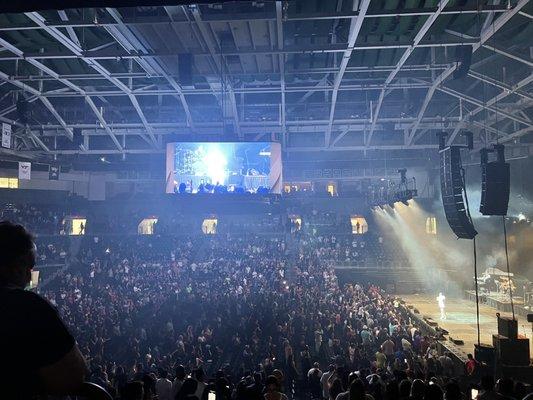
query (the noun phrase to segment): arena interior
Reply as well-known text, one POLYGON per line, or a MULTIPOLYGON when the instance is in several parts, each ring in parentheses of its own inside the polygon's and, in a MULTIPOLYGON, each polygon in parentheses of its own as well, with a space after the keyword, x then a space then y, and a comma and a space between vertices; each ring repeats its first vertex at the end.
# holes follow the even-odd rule
POLYGON ((533 3, 528 0, 290 0, 284 1, 32 0, 0 3, 0 217, 0 399, 63 398, 97 400, 394 400, 533 399, 533 313, 533 3))

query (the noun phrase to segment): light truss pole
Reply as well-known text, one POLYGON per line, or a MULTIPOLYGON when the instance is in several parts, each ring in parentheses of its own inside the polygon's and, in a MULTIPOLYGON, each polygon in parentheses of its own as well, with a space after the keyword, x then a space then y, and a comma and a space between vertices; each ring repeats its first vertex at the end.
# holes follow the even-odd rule
POLYGON ((391 71, 386 80, 384 88, 381 90, 375 110, 373 114, 373 118, 368 137, 365 142, 368 146, 370 144, 384 99, 387 86, 391 83, 412 53, 420 43, 433 24, 442 12, 444 8, 448 4, 449 0, 441 0, 436 11, 427 19, 415 37, 411 46, 404 52, 393 71, 391 71))
MULTIPOLYGON (((529 0, 519 0, 515 7, 500 15, 494 22, 484 29, 481 33, 479 42, 473 45, 472 52, 476 51, 501 28, 529 2, 529 0)), ((432 86, 428 91, 425 98, 416 120, 408 136, 406 144, 411 144, 414 138, 419 125, 421 121, 437 87, 449 77, 457 68, 459 64, 454 64, 448 68, 437 77, 432 86)))
MULTIPOLYGON (((360 31, 371 0, 362 0, 357 16, 353 17, 351 21, 348 42, 348 48, 345 50, 341 61, 339 70, 335 78, 332 96, 329 120, 329 123, 325 135, 325 147, 329 147, 331 136, 336 105, 339 88, 353 51, 354 46, 360 31)), ((358 0, 353 1, 354 8, 359 4, 358 0)))

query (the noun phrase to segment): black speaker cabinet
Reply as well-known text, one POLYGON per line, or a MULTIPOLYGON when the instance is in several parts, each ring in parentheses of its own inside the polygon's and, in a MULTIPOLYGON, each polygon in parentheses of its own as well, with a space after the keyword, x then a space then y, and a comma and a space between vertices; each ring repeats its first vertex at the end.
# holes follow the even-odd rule
POLYGON ((472 239, 478 234, 467 214, 466 207, 463 198, 463 191, 464 185, 462 173, 462 166, 459 147, 451 146, 440 151, 440 174, 442 199, 446 218, 451 228, 458 238, 468 239, 472 239))
POLYGON ((498 316, 498 334, 502 336, 506 337, 510 339, 514 339, 518 338, 518 325, 517 320, 510 317, 504 317, 498 316))
POLYGON ((79 146, 83 144, 83 137, 82 132, 80 128, 74 128, 73 131, 73 143, 77 146, 79 146))
POLYGON ((192 70, 193 58, 192 54, 188 53, 178 54, 178 68, 179 80, 181 84, 186 85, 192 85, 193 83, 192 70))
POLYGON ((529 354, 529 339, 527 338, 510 339, 504 336, 493 334, 493 345, 496 351, 496 358, 502 365, 528 366, 530 362, 529 354))
POLYGON ((470 69, 473 50, 473 47, 470 45, 466 45, 462 46, 457 46, 456 49, 455 60, 461 64, 456 68, 453 74, 453 78, 456 79, 466 77, 470 69))
POLYGON ((474 357, 478 362, 482 362, 490 366, 494 366, 495 362, 495 349, 493 346, 481 344, 479 345, 475 345, 474 357))
POLYGON ((503 162, 489 162, 481 165, 482 169, 482 191, 480 208, 480 212, 484 215, 497 215, 504 216, 507 214, 510 192, 510 167, 509 163, 503 162))

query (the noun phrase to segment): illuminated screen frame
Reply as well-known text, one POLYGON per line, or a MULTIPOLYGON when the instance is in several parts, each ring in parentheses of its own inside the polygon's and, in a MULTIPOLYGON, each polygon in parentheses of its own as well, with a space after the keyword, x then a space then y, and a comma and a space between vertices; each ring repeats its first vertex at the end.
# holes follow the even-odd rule
POLYGON ((274 142, 173 142, 167 144, 166 151, 166 175, 165 192, 171 194, 176 193, 176 176, 175 153, 176 145, 183 144, 187 144, 210 145, 219 143, 222 144, 245 144, 247 143, 254 144, 262 143, 270 145, 270 162, 269 183, 270 193, 277 194, 281 194, 283 185, 282 174, 282 167, 281 144, 274 142))

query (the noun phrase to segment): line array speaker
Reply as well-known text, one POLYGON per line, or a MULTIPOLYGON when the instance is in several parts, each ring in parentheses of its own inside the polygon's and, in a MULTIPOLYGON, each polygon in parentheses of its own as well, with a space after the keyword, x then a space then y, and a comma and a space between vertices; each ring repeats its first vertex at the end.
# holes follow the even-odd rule
POLYGON ((82 132, 80 128, 74 128, 73 131, 73 143, 77 146, 79 146, 83 144, 83 137, 82 132))
POLYGON ((181 84, 186 85, 193 85, 192 68, 193 58, 192 54, 188 53, 178 54, 178 70, 179 80, 181 84))
POLYGON ((497 161, 488 162, 487 149, 483 149, 481 153, 482 187, 480 211, 483 215, 494 215, 505 216, 507 213, 510 194, 510 164, 505 162, 504 149, 502 145, 495 145, 495 150, 498 154, 497 161))
POLYGON ((16 106, 16 111, 17 115, 21 122, 21 123, 25 124, 29 122, 29 120, 31 117, 31 111, 29 105, 29 104, 26 100, 22 99, 21 99, 17 101, 16 106))
POLYGON ((460 152, 460 147, 450 146, 440 151, 440 169, 441 191, 443 204, 446 217, 450 227, 458 238, 467 239, 473 239, 477 233, 468 215, 463 198, 464 184, 461 171, 462 167, 460 152))
POLYGON ((461 46, 457 46, 456 49, 455 60, 461 64, 456 68, 453 74, 453 79, 458 79, 466 77, 470 69, 473 49, 471 45, 465 45, 461 46))

